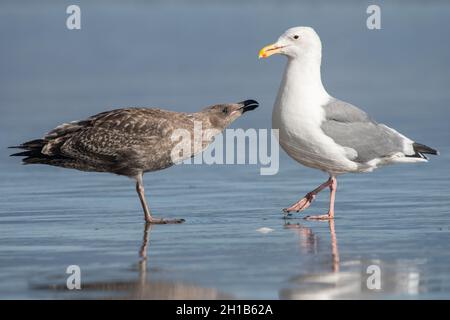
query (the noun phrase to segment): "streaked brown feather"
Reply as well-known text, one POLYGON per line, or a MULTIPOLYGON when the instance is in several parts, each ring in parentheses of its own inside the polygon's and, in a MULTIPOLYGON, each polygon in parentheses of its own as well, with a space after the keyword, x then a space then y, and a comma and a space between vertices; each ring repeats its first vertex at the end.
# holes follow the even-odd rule
POLYGON ((177 161, 186 159, 203 150, 213 141, 213 136, 224 129, 232 122, 245 112, 256 108, 259 104, 253 100, 247 100, 233 104, 220 104, 208 107, 196 113, 183 113, 154 108, 131 108, 117 109, 100 113, 90 117, 84 120, 61 124, 46 134, 43 139, 32 140, 16 147, 27 150, 13 156, 25 156, 22 163, 27 164, 39 163, 87 171, 109 172, 132 177, 139 177, 145 172, 163 169, 173 165, 172 151, 180 141, 171 137, 175 129, 184 129, 190 137, 190 146, 185 144, 186 140, 182 141, 183 147, 190 148, 177 157, 177 161), (201 126, 205 131, 201 132, 201 145, 197 146, 194 130, 196 121, 201 122, 201 126))
POLYGON ((99 113, 84 120, 65 123, 55 128, 45 135, 43 139, 35 140, 25 143, 18 147, 31 151, 27 153, 14 154, 26 156, 23 163, 41 163, 86 171, 112 172, 123 175, 132 176, 141 172, 159 170, 173 165, 170 155, 170 151, 175 143, 169 138, 174 129, 183 128, 192 129, 193 123, 193 118, 192 114, 168 111, 160 109, 138 108, 125 108, 99 113))

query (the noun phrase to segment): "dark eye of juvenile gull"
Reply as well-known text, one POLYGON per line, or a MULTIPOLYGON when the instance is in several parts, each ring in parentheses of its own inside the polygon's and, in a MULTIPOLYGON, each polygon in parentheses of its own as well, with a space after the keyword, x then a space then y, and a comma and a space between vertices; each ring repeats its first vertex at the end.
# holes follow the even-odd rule
POLYGON ((300 37, 298 35, 293 35, 295 36, 292 38, 297 39, 300 37))
POLYGON ((229 113, 228 112, 227 108, 223 108, 222 112, 225 114, 229 113))

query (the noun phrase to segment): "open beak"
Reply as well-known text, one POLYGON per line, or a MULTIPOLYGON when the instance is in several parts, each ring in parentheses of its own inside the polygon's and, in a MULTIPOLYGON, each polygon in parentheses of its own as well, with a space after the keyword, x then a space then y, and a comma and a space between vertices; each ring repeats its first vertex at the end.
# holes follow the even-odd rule
POLYGON ((259 58, 266 58, 270 56, 281 52, 281 50, 284 46, 279 45, 276 43, 266 46, 260 50, 259 54, 259 58))
POLYGON ((256 109, 259 105, 259 104, 257 101, 253 100, 247 100, 237 103, 242 106, 241 107, 242 113, 256 109))

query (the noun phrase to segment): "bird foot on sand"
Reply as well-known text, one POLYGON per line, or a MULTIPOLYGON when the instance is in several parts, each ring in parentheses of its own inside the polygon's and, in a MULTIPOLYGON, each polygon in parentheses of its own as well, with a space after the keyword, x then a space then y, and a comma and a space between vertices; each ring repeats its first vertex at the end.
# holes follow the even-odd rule
POLYGON ((185 222, 185 220, 183 219, 172 219, 154 218, 147 218, 149 219, 145 219, 146 223, 151 224, 180 224, 185 222))
POLYGON ((328 214, 324 214, 322 215, 315 215, 307 216, 303 219, 308 220, 322 220, 320 221, 333 220, 334 218, 334 217, 328 214))
POLYGON ((286 215, 287 214, 291 212, 299 212, 304 210, 309 207, 314 200, 315 199, 315 195, 313 194, 308 194, 303 198, 301 199, 296 203, 291 206, 292 207, 284 208, 283 211, 286 215))

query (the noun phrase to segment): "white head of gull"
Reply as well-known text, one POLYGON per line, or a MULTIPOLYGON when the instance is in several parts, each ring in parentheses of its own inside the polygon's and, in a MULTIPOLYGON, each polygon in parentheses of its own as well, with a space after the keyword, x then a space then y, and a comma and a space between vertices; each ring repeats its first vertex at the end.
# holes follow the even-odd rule
POLYGON ((279 140, 282 147, 293 159, 306 166, 326 172, 329 176, 328 180, 291 206, 283 210, 285 213, 298 212, 308 208, 319 192, 326 188, 330 188, 330 206, 327 214, 305 217, 309 219, 328 220, 334 218, 334 203, 337 185, 336 176, 345 173, 369 172, 383 165, 410 162, 427 162, 426 154, 439 154, 436 150, 415 142, 387 126, 374 121, 363 111, 352 105, 334 98, 328 94, 322 83, 321 76, 322 44, 318 35, 311 27, 296 27, 287 30, 274 44, 264 47, 259 54, 260 59, 276 54, 281 54, 288 58, 287 64, 273 109, 272 127, 279 130, 279 140))

